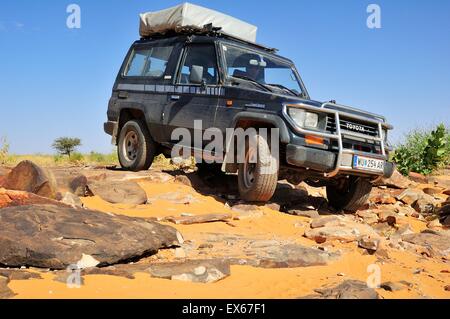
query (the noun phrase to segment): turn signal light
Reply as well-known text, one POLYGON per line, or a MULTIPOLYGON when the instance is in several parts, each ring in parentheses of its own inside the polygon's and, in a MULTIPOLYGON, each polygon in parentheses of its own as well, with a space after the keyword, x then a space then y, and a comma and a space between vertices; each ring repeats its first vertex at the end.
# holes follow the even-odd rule
POLYGON ((307 144, 314 145, 324 145, 324 139, 320 137, 310 135, 306 135, 305 138, 307 144))

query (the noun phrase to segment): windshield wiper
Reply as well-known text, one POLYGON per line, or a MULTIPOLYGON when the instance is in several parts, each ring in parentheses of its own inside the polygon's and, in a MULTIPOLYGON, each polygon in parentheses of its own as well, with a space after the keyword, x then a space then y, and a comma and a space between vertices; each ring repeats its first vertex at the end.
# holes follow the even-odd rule
POLYGON ((295 96, 302 96, 302 94, 298 93, 295 91, 284 86, 280 84, 268 84, 268 85, 280 88, 284 90, 289 92, 290 93, 295 96))
POLYGON ((243 79, 258 85, 260 87, 270 92, 272 92, 274 91, 265 85, 249 77, 242 75, 234 75, 231 77, 236 78, 243 79))

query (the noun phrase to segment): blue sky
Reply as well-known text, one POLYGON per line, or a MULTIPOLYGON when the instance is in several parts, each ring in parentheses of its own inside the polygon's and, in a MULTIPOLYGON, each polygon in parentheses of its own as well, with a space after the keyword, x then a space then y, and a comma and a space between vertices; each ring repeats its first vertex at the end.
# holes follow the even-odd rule
MULTIPOLYGON (((294 60, 313 99, 322 100, 334 99, 343 104, 350 105, 386 115, 396 128, 390 140, 398 142, 404 133, 415 127, 429 127, 440 122, 450 123, 450 0, 426 0, 358 0, 234 1, 191 1, 223 12, 259 26, 258 42, 279 48, 281 54, 294 60), (382 29, 368 29, 366 8, 371 2, 381 6, 382 29)), ((12 152, 20 154, 50 153, 52 141, 59 136, 81 137, 83 143, 82 152, 98 151, 109 152, 112 148, 109 137, 102 132, 108 101, 116 74, 131 43, 138 38, 138 13, 163 9, 180 3, 180 1, 120 0, 46 0, 36 1, 17 0, 0 2, 0 63, 1 67, 0 86, 0 136, 7 136, 12 152), (66 28, 66 8, 71 2, 81 6, 82 29, 75 30, 66 28)))

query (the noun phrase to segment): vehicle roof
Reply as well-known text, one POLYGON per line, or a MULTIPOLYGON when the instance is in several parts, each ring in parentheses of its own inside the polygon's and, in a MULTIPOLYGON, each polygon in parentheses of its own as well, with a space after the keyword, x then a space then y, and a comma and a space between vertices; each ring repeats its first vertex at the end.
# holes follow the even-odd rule
POLYGON ((217 41, 217 40, 228 43, 249 48, 255 50, 262 51, 266 54, 285 61, 293 65, 293 62, 289 59, 284 57, 277 54, 276 55, 277 49, 271 48, 258 44, 250 42, 237 38, 223 34, 182 34, 175 33, 171 34, 167 34, 145 38, 141 38, 141 39, 135 42, 135 44, 143 44, 155 41, 161 41, 169 43, 174 43, 185 42, 189 39, 193 43, 213 43, 217 41))

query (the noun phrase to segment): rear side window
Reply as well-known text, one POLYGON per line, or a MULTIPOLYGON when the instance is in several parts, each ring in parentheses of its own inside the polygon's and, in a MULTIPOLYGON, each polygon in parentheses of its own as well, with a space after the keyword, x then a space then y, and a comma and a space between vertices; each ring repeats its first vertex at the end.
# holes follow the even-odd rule
POLYGON ((124 71, 124 76, 129 77, 147 77, 157 79, 163 77, 166 71, 167 65, 173 50, 173 46, 162 46, 158 47, 155 47, 143 49, 135 49, 132 54, 126 67, 124 71))

